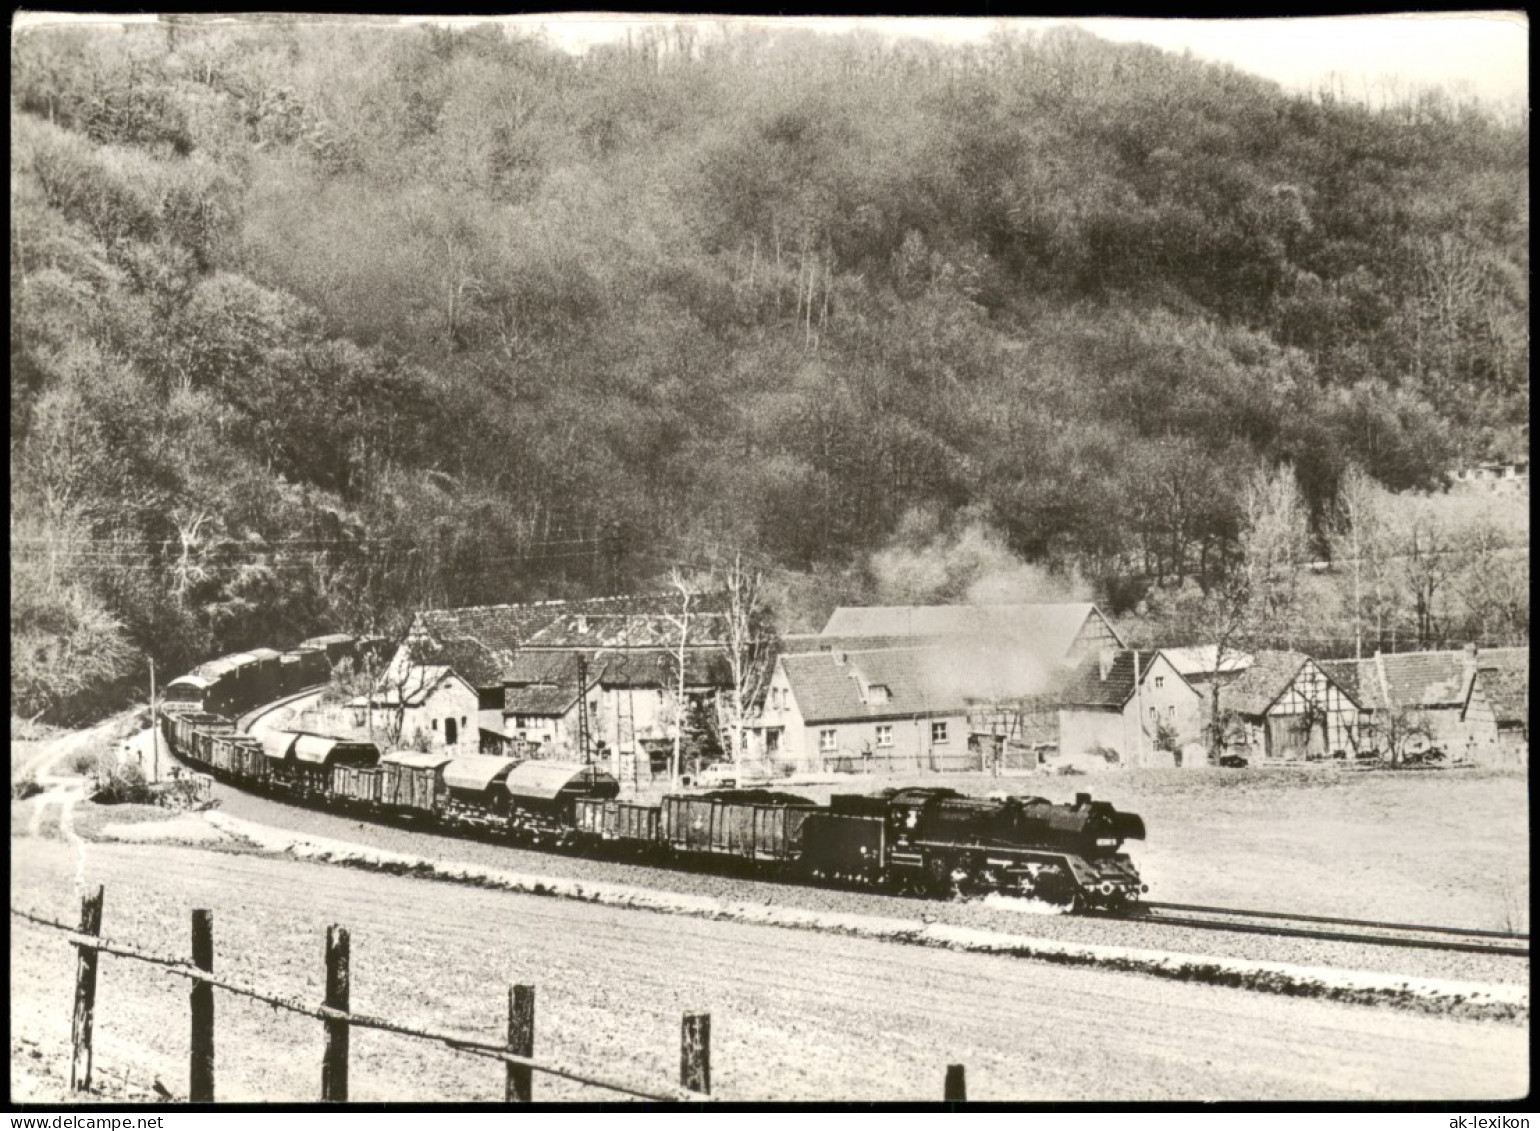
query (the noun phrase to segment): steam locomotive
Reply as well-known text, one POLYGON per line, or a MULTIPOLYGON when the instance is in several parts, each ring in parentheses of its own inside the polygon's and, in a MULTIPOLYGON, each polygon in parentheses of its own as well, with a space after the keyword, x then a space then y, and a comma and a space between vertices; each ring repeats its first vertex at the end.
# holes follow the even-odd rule
MULTIPOLYGON (((317 680, 319 661, 291 659, 288 679, 281 664, 289 657, 266 650, 217 660, 169 686, 159 723, 174 754, 200 770, 240 786, 365 817, 420 822, 439 829, 478 828, 523 844, 662 858, 673 863, 737 861, 769 875, 806 882, 881 887, 937 896, 999 892, 1029 896, 1081 910, 1119 910, 1136 901, 1146 889, 1122 844, 1145 837, 1143 820, 1081 792, 1070 805, 1038 797, 972 798, 946 788, 900 788, 869 795, 834 795, 826 807, 792 793, 760 789, 668 795, 656 806, 621 800, 619 781, 598 766, 477 755, 380 751, 371 743, 297 732, 267 745, 238 731, 229 716, 296 689, 294 679, 317 680), (276 660, 271 677, 259 666, 276 660)), ((351 649, 334 637, 331 652, 339 658, 351 649)))

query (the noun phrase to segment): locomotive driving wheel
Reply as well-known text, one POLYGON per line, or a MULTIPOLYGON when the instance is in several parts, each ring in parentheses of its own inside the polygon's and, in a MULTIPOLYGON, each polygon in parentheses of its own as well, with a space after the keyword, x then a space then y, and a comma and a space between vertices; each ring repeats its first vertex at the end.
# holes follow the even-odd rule
POLYGON ((927 855, 924 863, 928 890, 934 897, 942 899, 950 898, 955 891, 952 863, 941 854, 927 855))

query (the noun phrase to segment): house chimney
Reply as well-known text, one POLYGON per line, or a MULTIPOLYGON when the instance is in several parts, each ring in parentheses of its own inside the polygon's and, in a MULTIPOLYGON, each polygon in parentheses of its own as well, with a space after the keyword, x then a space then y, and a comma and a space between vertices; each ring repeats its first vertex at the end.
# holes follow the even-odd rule
POLYGON ((1102 648, 1099 654, 1100 679, 1105 682, 1108 678, 1116 656, 1116 650, 1109 648, 1102 648))
POLYGON ((1473 662, 1477 659, 1478 653, 1477 645, 1473 643, 1468 643, 1465 647, 1465 654, 1468 661, 1473 662))

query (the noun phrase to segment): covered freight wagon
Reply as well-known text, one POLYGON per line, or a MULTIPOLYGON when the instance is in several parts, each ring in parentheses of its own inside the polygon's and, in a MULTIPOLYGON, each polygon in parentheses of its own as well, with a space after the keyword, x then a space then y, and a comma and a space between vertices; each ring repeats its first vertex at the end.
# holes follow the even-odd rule
POLYGON ((574 810, 579 800, 606 800, 618 797, 620 785, 612 775, 596 766, 545 761, 527 761, 516 764, 504 780, 504 785, 513 806, 535 818, 530 827, 563 826, 569 829, 574 825, 574 810))
POLYGON ((286 783, 303 795, 324 794, 330 784, 332 768, 337 765, 372 766, 380 759, 378 750, 373 743, 298 732, 286 748, 269 748, 267 753, 274 779, 280 783, 286 783), (283 757, 273 757, 281 749, 283 757))
POLYGON ((253 649, 246 654, 252 658, 247 670, 246 685, 248 698, 247 705, 248 710, 262 704, 269 703, 281 697, 283 693, 281 687, 281 654, 276 650, 266 647, 253 649))
POLYGON ((443 781, 448 792, 450 810, 463 816, 486 814, 506 815, 509 807, 509 796, 505 786, 506 780, 517 764, 510 759, 487 755, 466 755, 453 758, 444 768, 443 781))
POLYGON ((324 649, 302 647, 280 655, 280 686, 282 695, 290 695, 310 687, 326 684, 330 676, 330 665, 324 649))
POLYGON ((333 667, 343 659, 352 657, 356 650, 356 641, 352 635, 339 633, 312 637, 301 642, 297 649, 321 649, 325 654, 329 664, 333 667))
POLYGON ((782 860, 795 858, 800 852, 802 825, 819 807, 810 800, 795 795, 765 790, 730 790, 699 796, 669 795, 662 800, 663 840, 676 849, 753 859, 782 860))

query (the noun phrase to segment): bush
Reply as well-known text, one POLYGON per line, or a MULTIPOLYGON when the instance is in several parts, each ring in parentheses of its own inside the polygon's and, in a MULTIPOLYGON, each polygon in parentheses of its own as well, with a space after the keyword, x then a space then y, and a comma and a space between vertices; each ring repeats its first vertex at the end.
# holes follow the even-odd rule
POLYGON ((12 782, 12 794, 13 800, 25 800, 42 792, 44 788, 38 783, 33 775, 29 774, 12 782))
POLYGON ((99 769, 98 788, 93 800, 101 804, 123 804, 127 803, 148 804, 156 802, 155 794, 140 768, 134 764, 118 764, 115 759, 103 758, 99 769))
POLYGON ((104 756, 101 751, 95 748, 91 748, 78 751, 69 757, 65 764, 65 768, 69 773, 85 775, 90 774, 100 774, 100 764, 104 756))

